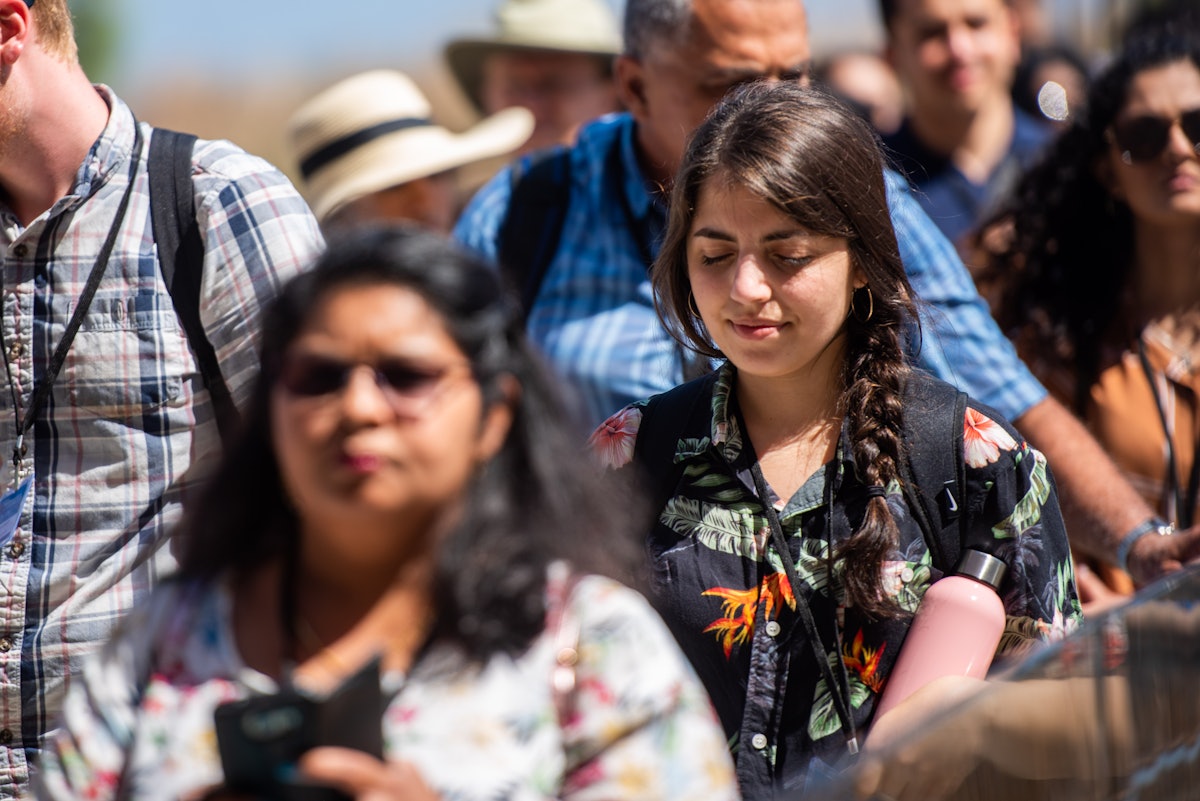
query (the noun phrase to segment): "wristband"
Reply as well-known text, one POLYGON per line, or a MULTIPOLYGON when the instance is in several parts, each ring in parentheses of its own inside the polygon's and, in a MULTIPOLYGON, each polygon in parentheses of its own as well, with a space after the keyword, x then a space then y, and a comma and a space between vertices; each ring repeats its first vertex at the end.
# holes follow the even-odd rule
POLYGON ((1144 536, 1151 533, 1155 533, 1162 536, 1168 536, 1174 534, 1175 526, 1156 516, 1149 519, 1140 524, 1122 538, 1116 550, 1116 561, 1119 568, 1128 573, 1128 558, 1135 543, 1144 536))

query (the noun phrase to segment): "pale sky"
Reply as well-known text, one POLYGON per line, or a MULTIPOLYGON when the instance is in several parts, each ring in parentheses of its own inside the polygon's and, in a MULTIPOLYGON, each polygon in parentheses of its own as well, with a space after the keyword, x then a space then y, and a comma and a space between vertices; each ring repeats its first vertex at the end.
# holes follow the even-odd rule
MULTIPOLYGON (((491 12, 498 0, 346 0, 340 3, 311 4, 285 0, 244 0, 228 3, 199 3, 186 0, 107 0, 123 16, 121 53, 110 81, 119 89, 140 89, 183 72, 211 78, 215 84, 262 80, 272 81, 282 73, 315 80, 326 70, 345 71, 340 65, 385 66, 409 69, 438 58, 443 43, 454 36, 487 33, 491 28, 491 12)), ((874 0, 807 0, 814 49, 846 43, 875 43, 878 32, 874 0)), ((618 14, 625 0, 605 0, 618 14)))

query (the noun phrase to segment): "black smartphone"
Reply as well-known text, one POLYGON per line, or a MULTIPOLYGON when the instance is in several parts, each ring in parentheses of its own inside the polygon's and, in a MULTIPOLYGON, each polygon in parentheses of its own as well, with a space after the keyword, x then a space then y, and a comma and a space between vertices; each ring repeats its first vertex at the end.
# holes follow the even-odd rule
POLYGON ((359 750, 379 758, 383 757, 382 718, 385 704, 380 685, 380 661, 376 657, 323 699, 314 699, 289 689, 267 696, 257 696, 218 706, 214 713, 218 749, 228 789, 253 795, 258 798, 286 801, 342 801, 349 797, 335 789, 301 782, 295 775, 295 764, 302 754, 316 746, 337 746, 359 750))

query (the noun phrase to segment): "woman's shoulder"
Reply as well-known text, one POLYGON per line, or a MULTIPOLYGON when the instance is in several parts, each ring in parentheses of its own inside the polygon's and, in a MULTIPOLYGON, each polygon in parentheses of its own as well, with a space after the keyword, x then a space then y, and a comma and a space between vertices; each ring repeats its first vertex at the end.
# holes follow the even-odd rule
POLYGON ((950 384, 921 371, 914 371, 907 380, 904 391, 904 438, 911 444, 919 446, 932 439, 939 446, 950 437, 956 441, 961 430, 967 466, 979 467, 978 449, 987 446, 1003 450, 1012 450, 1025 445, 1022 436, 1005 416, 950 384))
POLYGON ((589 446, 603 466, 615 469, 623 467, 632 461, 640 438, 642 451, 646 450, 645 441, 661 439, 673 448, 678 439, 689 436, 706 436, 711 422, 711 404, 704 401, 710 400, 727 370, 720 369, 699 377, 666 391, 632 403, 612 415, 597 427, 589 439, 589 446))
POLYGON ((673 652, 673 639, 661 618, 643 594, 619 580, 603 575, 562 570, 556 573, 553 567, 546 591, 549 597, 547 627, 551 634, 564 627, 594 647, 606 644, 626 652, 619 657, 620 661, 655 661, 664 653, 673 652))

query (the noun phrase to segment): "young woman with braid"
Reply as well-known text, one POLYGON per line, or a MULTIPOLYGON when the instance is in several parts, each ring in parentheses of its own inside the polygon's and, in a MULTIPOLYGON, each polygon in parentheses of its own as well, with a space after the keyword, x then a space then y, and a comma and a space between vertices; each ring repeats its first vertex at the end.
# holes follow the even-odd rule
MULTIPOLYGON (((730 738, 743 794, 751 800, 802 787, 841 766, 867 734, 879 698, 923 593, 942 575, 904 494, 900 467, 906 448, 938 444, 912 442, 906 389, 912 382, 934 382, 906 365, 901 340, 917 318, 888 214, 880 153, 874 133, 851 111, 825 94, 787 82, 750 85, 725 100, 694 135, 673 188, 668 231, 652 276, 661 316, 684 345, 724 362, 713 374, 614 414, 592 437, 593 449, 611 466, 642 473, 660 511, 648 537, 656 604, 702 677, 730 738)), ((1065 532, 1046 462, 1007 422, 970 401, 964 419, 965 496, 953 500, 967 517, 963 546, 990 552, 1009 566, 1001 591, 1009 619, 999 650, 1011 654, 1072 629, 1080 617, 1065 532)))

